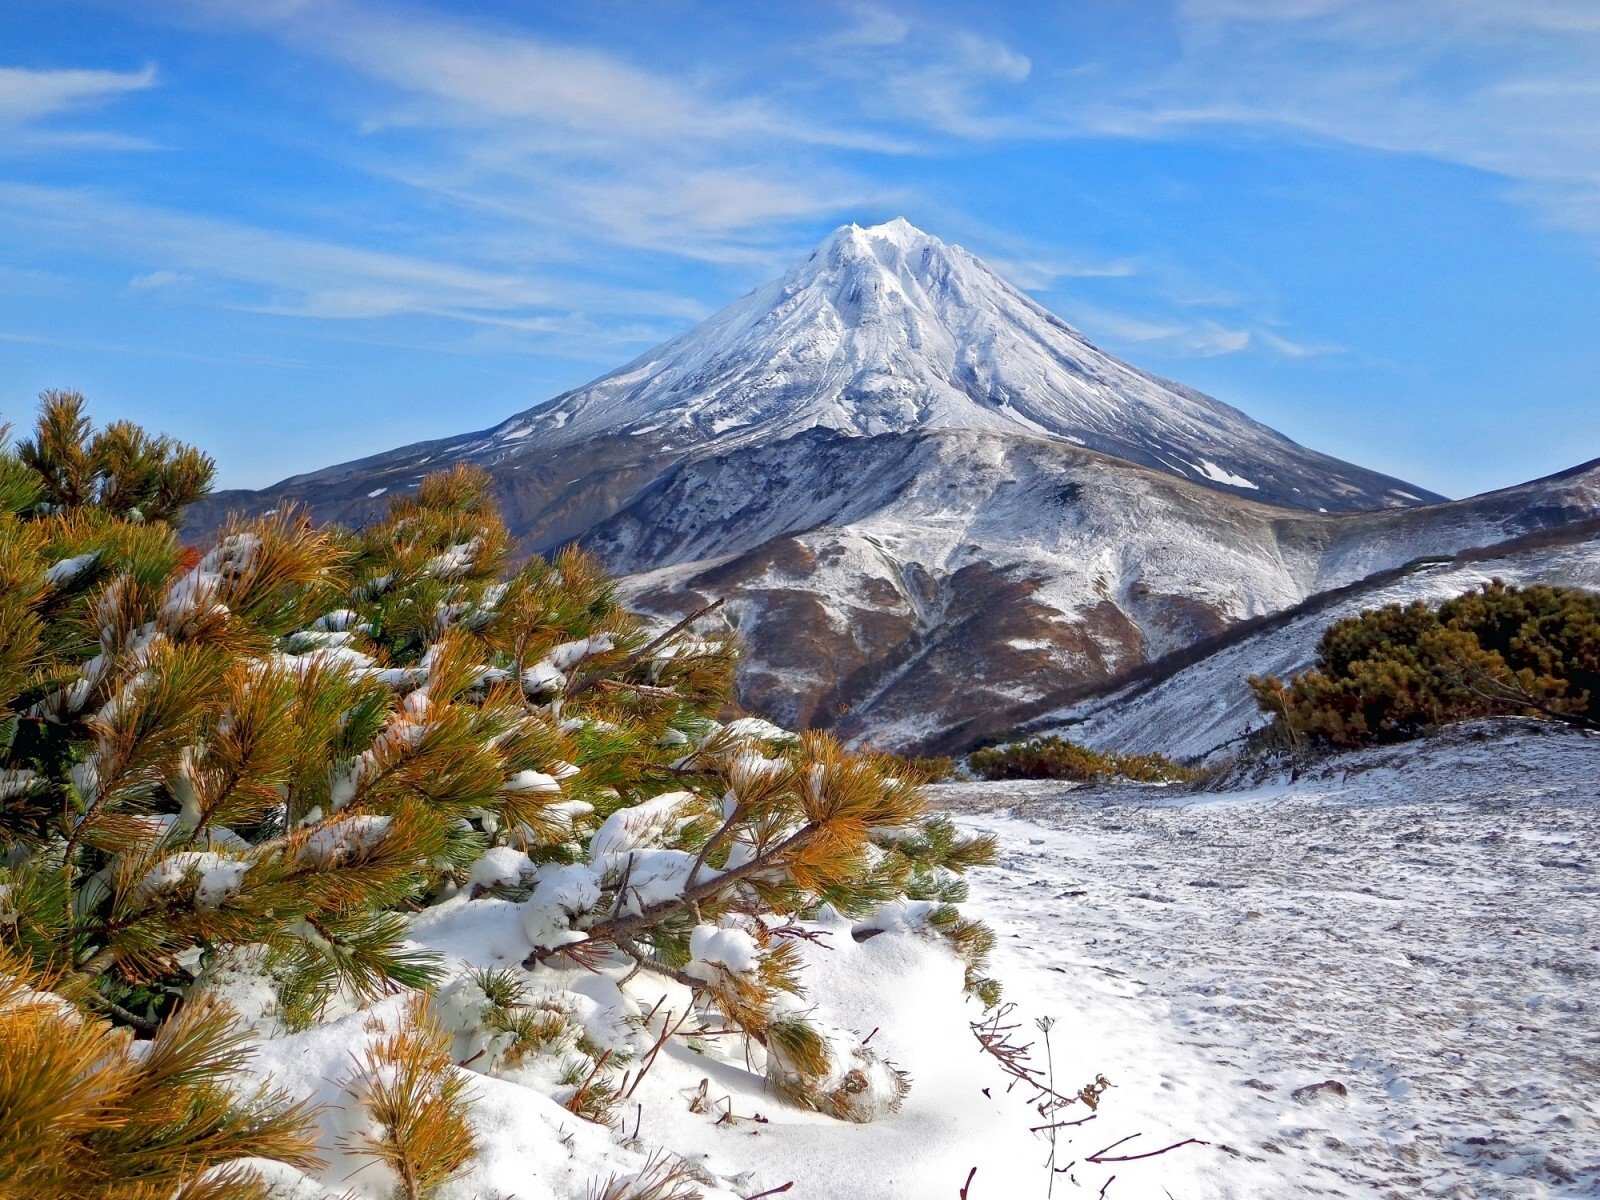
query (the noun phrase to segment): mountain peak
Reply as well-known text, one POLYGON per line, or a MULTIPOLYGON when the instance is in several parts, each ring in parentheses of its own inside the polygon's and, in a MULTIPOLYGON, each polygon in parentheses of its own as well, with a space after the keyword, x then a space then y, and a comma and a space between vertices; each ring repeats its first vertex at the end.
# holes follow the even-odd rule
POLYGON ((916 227, 903 216, 898 216, 877 225, 864 227, 864 231, 873 235, 889 237, 905 236, 924 237, 931 236, 916 227))
POLYGON ((698 457, 823 427, 852 437, 971 429, 1055 440, 1152 467, 1246 498, 1334 510, 1411 505, 1437 496, 1305 449, 1226 404, 1138 370, 1105 353, 970 254, 897 217, 878 225, 840 225, 784 277, 756 289, 692 329, 615 371, 490 430, 486 454, 511 453, 516 447, 575 445, 593 437, 650 437, 672 453, 698 457))
POLYGON ((784 279, 792 287, 801 286, 827 272, 834 271, 853 279, 880 273, 911 278, 926 278, 933 274, 950 272, 953 252, 959 250, 914 226, 902 216, 886 222, 866 227, 853 223, 840 226, 825 238, 805 261, 797 265, 784 279))
POLYGON ((946 246, 939 238, 920 229, 903 217, 897 217, 880 224, 865 226, 852 223, 839 227, 829 239, 843 237, 861 243, 879 246, 891 246, 903 250, 918 249, 930 246, 945 250, 946 246))
POLYGON ((824 246, 841 237, 857 238, 887 242, 905 247, 920 242, 931 242, 944 245, 939 239, 918 228, 901 215, 876 225, 864 226, 852 222, 838 227, 824 242, 824 246))

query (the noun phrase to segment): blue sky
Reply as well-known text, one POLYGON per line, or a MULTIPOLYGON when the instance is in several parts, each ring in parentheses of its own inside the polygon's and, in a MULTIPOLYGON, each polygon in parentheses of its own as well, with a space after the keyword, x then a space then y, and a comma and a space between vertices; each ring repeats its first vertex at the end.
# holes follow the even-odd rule
POLYGON ((1083 0, 1055 5, 478 3, 396 5, 378 0, 163 0, 162 4, 8 0, 0 25, 0 412, 25 423, 41 387, 78 387, 101 418, 125 416, 198 442, 218 457, 225 485, 250 486, 396 444, 485 426, 617 365, 782 270, 837 224, 900 216, 973 250, 1116 354, 1230 401, 1305 443, 1456 496, 1508 484, 1600 455, 1600 6, 1590 0, 1083 0))

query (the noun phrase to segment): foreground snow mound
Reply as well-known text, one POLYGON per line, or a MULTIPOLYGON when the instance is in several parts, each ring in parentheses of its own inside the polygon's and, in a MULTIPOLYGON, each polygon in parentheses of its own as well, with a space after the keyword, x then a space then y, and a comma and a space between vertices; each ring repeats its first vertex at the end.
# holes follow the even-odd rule
MULTIPOLYGON (((849 920, 827 914, 808 929, 818 940, 802 942, 809 1018, 859 1056, 839 1072, 838 1091, 850 1073, 862 1074, 862 1090, 843 1094, 849 1104, 897 1099, 866 1128, 786 1103, 726 1037, 672 1041, 632 1100, 643 1105, 643 1136, 686 1156, 715 1177, 730 1179, 744 1196, 795 1181, 793 1194, 842 1200, 885 1200, 953 1194, 975 1165, 991 1196, 1043 1196, 1044 1176, 1038 1166, 1045 1148, 1027 1128, 1038 1121, 1021 1096, 1005 1094, 1006 1078, 979 1052, 969 1024, 981 1018, 981 1006, 961 995, 962 964, 936 939, 903 930, 856 943, 849 920), (910 1079, 909 1093, 899 1093, 899 1072, 910 1079), (861 1028, 861 1015, 871 1013, 877 1028, 861 1028)), ((645 1006, 680 1014, 688 993, 644 984, 636 990, 645 1006)))
MULTIPOLYGON (((492 1196, 534 1200, 590 1200, 597 1181, 647 1176, 653 1164, 677 1164, 694 1193, 711 1200, 731 1200, 795 1181, 795 1194, 855 1200, 889 1200, 950 1192, 975 1166, 990 1196, 1043 1196, 1042 1142, 1027 1130, 1039 1118, 978 1047, 970 1026, 982 1016, 978 1003, 962 995, 964 965, 940 938, 902 926, 857 943, 851 921, 828 912, 804 927, 805 1014, 846 1052, 827 1086, 847 1107, 875 1107, 871 1130, 787 1102, 768 1082, 775 1066, 719 1029, 695 1035, 702 1022, 687 986, 623 970, 521 970, 524 943, 514 902, 462 897, 421 913, 413 924, 414 944, 449 956, 458 971, 433 1000, 440 1022, 453 1032, 452 1053, 469 1082, 467 1112, 479 1150, 469 1170, 444 1186, 439 1200, 492 1196), (506 1054, 506 1038, 483 1033, 490 1001, 467 964, 514 973, 529 987, 526 1010, 557 1013, 570 1027, 570 1046, 598 1046, 629 1059, 644 1074, 610 1126, 575 1117, 561 1073, 518 1064, 506 1054), (858 1028, 863 1012, 882 1020, 877 1029, 858 1028)), ((349 1150, 352 1138, 371 1126, 350 1085, 352 1064, 401 1021, 406 998, 397 997, 295 1034, 274 1033, 267 992, 240 976, 223 991, 265 1031, 251 1074, 268 1076, 291 1095, 319 1106, 318 1149, 328 1166, 313 1176, 261 1162, 279 1197, 318 1200, 349 1194, 367 1200, 387 1200, 394 1180, 349 1150)), ((740 940, 726 930, 700 937, 701 961, 743 966, 740 940)))

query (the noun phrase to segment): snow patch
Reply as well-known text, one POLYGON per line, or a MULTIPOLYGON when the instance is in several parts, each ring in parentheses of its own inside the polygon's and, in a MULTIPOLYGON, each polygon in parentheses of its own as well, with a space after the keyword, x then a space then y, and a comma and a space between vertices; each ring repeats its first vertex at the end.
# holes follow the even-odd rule
POLYGON ((1259 490, 1258 485, 1249 479, 1237 474, 1230 472, 1207 459, 1202 458, 1199 464, 1189 464, 1203 476, 1214 481, 1232 486, 1254 490, 1259 490))

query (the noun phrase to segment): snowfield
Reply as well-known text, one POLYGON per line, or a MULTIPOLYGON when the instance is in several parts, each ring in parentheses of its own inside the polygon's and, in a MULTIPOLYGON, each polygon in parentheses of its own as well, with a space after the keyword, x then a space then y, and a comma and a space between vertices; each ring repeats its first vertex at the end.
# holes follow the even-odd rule
MULTIPOLYGON (((1343 755, 1298 782, 1198 797, 1138 786, 1086 789, 1057 784, 952 784, 932 790, 971 827, 1000 834, 1004 861, 975 875, 972 905, 1002 932, 995 968, 1026 1006, 1058 1015, 1057 1056, 1074 1076, 1101 1070, 1116 1083, 1092 1129, 1109 1134, 1146 1120, 1141 1146, 1198 1136, 1228 1149, 1187 1148, 1124 1168, 1109 1197, 1590 1197, 1600 1192, 1600 737, 1528 722, 1467 725, 1433 741, 1343 755)), ((1109 1142, 1076 1136, 1073 1153, 1109 1142)))

